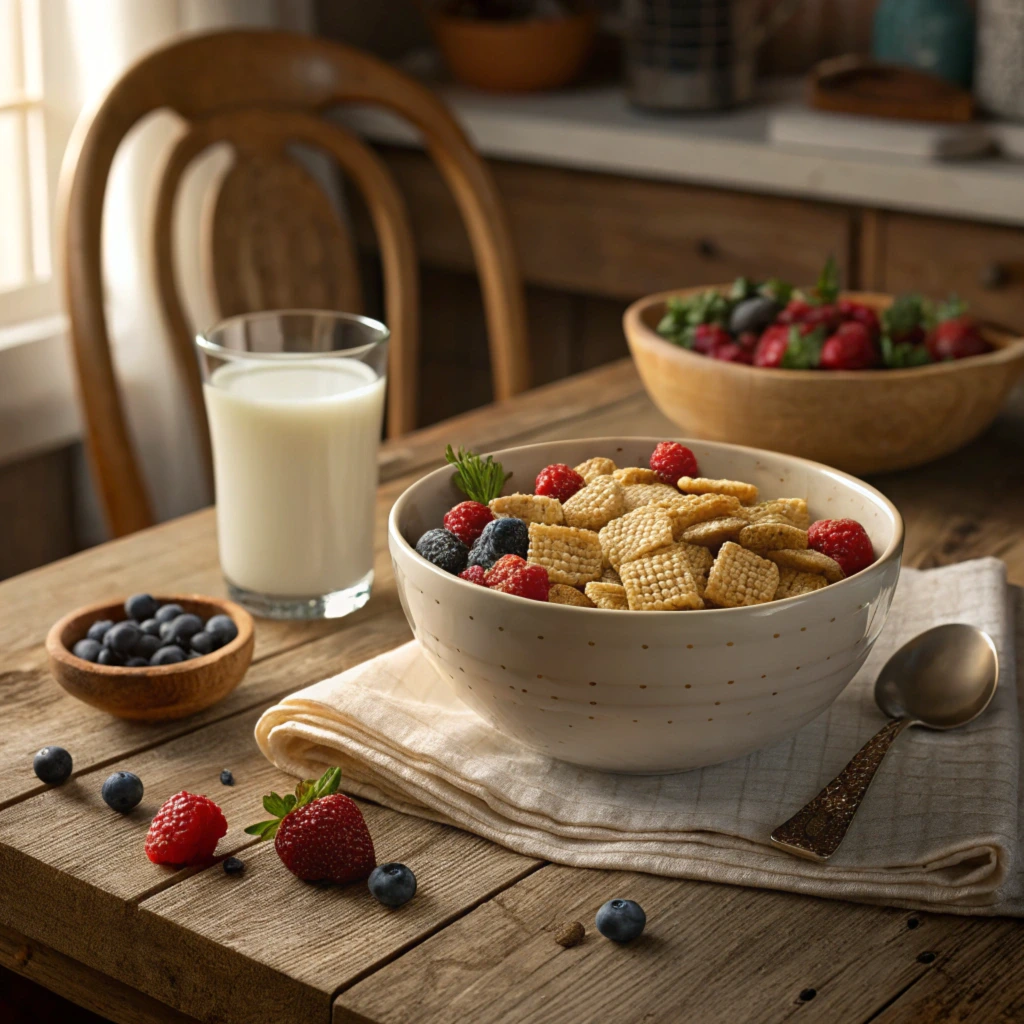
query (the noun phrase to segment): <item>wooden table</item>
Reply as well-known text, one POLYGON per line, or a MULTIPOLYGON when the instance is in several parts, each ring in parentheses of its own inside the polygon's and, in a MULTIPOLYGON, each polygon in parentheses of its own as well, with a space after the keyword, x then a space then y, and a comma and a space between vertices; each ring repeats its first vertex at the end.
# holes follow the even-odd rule
MULTIPOLYGON (((369 607, 344 621, 308 624, 259 622, 255 661, 242 685, 221 704, 188 721, 151 725, 125 723, 95 712, 63 694, 46 672, 42 642, 47 628, 63 611, 106 595, 142 590, 223 593, 209 509, 0 583, 0 964, 117 1021, 320 1022, 562 1022, 775 1022, 796 1017, 833 1022, 1008 1021, 1024 1016, 1024 929, 1015 922, 922 914, 726 886, 565 868, 521 856, 466 833, 366 804, 379 857, 415 864, 421 894, 403 910, 382 915, 363 887, 327 888, 304 885, 282 869, 270 844, 256 846, 241 828, 260 817, 260 795, 291 782, 262 758, 251 735, 259 713, 279 697, 405 641, 410 636, 395 591, 385 544, 385 515, 396 496, 439 457, 447 441, 484 449, 555 437, 675 433, 647 400, 629 363, 617 363, 448 422, 384 447, 378 511, 376 585, 369 607), (182 788, 214 796, 232 823, 219 851, 240 851, 248 867, 242 879, 228 878, 220 868, 171 870, 148 863, 141 849, 148 821, 166 797, 182 788), (642 902, 651 924, 643 939, 622 949, 591 934, 581 947, 562 951, 550 930, 568 919, 590 923, 599 903, 621 893, 642 902), (138 772, 147 787, 143 803, 129 816, 113 815, 99 800, 101 780, 119 766, 138 772), (75 755, 75 778, 49 791, 31 773, 31 754, 46 743, 61 743, 75 755), (223 788, 217 776, 228 766, 238 784, 223 788)), ((981 442, 942 463, 877 481, 907 517, 906 563, 924 567, 988 553, 1005 558, 1013 581, 1024 584, 1024 413, 1011 407, 981 442)))

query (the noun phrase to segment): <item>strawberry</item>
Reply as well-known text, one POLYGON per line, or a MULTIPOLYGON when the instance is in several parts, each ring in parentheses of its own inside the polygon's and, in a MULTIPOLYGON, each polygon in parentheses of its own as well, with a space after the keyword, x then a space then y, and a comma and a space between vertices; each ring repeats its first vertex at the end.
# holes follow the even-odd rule
POLYGON ((793 298, 786 305, 777 318, 779 324, 790 324, 802 322, 812 308, 811 304, 802 299, 793 298))
POLYGON ((839 564, 845 574, 849 576, 869 566, 874 560, 873 546, 865 530, 857 521, 850 519, 839 519, 835 520, 820 520, 810 525, 808 532, 808 546, 830 557, 839 564))
POLYGON ((535 564, 529 564, 524 567, 514 569, 506 575, 497 583, 492 583, 488 579, 488 585, 496 591, 539 601, 548 601, 550 585, 547 571, 543 566, 535 564))
POLYGON ((474 501, 463 501, 448 511, 443 518, 444 528, 459 538, 467 547, 471 547, 475 541, 481 534, 486 526, 494 517, 487 505, 474 501))
POLYGON ((991 345, 982 338, 977 323, 969 316, 962 314, 939 322, 934 330, 927 338, 926 343, 929 354, 937 361, 953 360, 986 353, 991 350, 991 345))
POLYGON ((789 334, 790 328, 788 324, 782 323, 767 328, 761 335, 753 354, 753 365, 763 367, 780 367, 789 345, 789 334))
POLYGON ((263 798, 263 806, 274 818, 246 828, 246 833, 258 836, 262 840, 274 838, 276 851, 283 864, 296 876, 306 881, 327 881, 343 884, 367 879, 376 865, 373 843, 361 812, 353 800, 337 791, 341 776, 340 768, 329 768, 320 779, 300 782, 294 793, 282 797, 273 792, 263 798))
POLYGON ((526 559, 516 554, 507 554, 498 559, 486 574, 484 585, 491 588, 497 587, 497 585, 527 565, 526 559))
POLYGON ((872 308, 857 302, 843 299, 838 302, 838 313, 844 321, 851 321, 860 323, 867 327, 873 338, 877 338, 881 332, 881 327, 878 315, 872 308))
POLYGON ((676 442, 663 441, 656 446, 649 460, 649 466, 664 483, 674 486, 681 476, 697 477, 700 475, 696 458, 691 450, 676 442))
POLYGON ((868 327, 857 321, 850 321, 840 325, 834 334, 825 340, 821 350, 820 367, 827 370, 858 370, 870 368, 876 365, 878 360, 878 351, 868 327))
POLYGON ((534 491, 536 495, 550 496, 558 499, 563 502, 568 500, 575 493, 585 486, 585 481, 581 475, 566 464, 554 464, 543 468, 536 478, 534 491))
POLYGON ((227 822, 221 809, 208 797, 183 791, 166 800, 151 822, 145 841, 145 853, 151 862, 178 865, 194 865, 208 862, 212 857, 218 842, 227 832, 227 822))
POLYGON ((485 578, 486 576, 486 571, 482 565, 474 565, 468 567, 458 574, 460 578, 481 586, 486 586, 485 578))
POLYGON ((732 338, 728 331, 718 324, 698 324, 694 329, 693 350, 702 354, 711 355, 715 347, 720 344, 732 342, 732 338))
POLYGON ((715 345, 710 354, 711 358, 723 361, 751 364, 753 360, 753 353, 737 342, 731 341, 715 345))

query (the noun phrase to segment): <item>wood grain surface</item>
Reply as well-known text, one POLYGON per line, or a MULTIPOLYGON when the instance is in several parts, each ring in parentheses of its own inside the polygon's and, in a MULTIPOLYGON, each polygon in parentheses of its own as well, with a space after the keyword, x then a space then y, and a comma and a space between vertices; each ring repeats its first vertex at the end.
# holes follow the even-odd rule
MULTIPOLYGON (((1016 922, 919 914, 733 887, 544 865, 462 832, 364 803, 379 858, 414 862, 421 893, 406 909, 385 912, 359 887, 332 889, 304 885, 285 872, 269 845, 257 845, 241 829, 261 816, 260 795, 293 782, 263 759, 252 738, 255 719, 273 700, 408 639, 384 548, 384 519, 400 490, 440 459, 445 442, 492 449, 549 437, 674 433, 646 397, 630 364, 620 362, 394 441, 382 449, 374 596, 366 608, 346 620, 314 624, 258 622, 255 661, 243 682, 222 703, 188 720, 150 725, 118 721, 73 701, 46 674, 43 641, 50 623, 70 607, 135 589, 221 593, 212 512, 204 511, 0 583, 0 696, 6 713, 0 735, 0 963, 118 1021, 236 1021, 509 1022, 601 1021, 610 1024, 686 1020, 745 1024, 800 1019, 842 1024, 1015 1020, 1022 1008, 1024 927, 1016 922), (232 827, 217 852, 238 852, 248 866, 242 878, 228 878, 220 868, 174 870, 149 864, 141 850, 150 816, 166 797, 183 788, 209 794, 221 804, 232 827), (642 901, 652 922, 641 943, 621 949, 593 935, 595 907, 617 894, 642 901), (147 786, 143 804, 128 816, 117 816, 101 803, 98 790, 107 773, 121 767, 136 771, 147 786), (46 789, 31 774, 31 753, 46 743, 63 743, 75 756, 75 776, 61 788, 46 789), (550 930, 566 920, 581 919, 590 932, 581 947, 557 947, 550 930), (222 767, 236 774, 234 788, 219 783, 222 767)), ((1024 584, 1024 404, 1019 393, 989 431, 967 449, 931 466, 874 480, 898 505, 907 522, 906 564, 929 566, 989 553, 1005 558, 1011 581, 1024 584)))

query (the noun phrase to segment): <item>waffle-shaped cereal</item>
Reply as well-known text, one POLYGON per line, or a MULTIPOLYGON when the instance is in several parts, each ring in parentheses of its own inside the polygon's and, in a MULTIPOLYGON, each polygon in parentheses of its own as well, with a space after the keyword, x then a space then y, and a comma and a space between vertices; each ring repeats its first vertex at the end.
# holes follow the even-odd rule
POLYGON ((696 523, 728 516, 736 516, 741 506, 738 499, 733 496, 717 494, 679 495, 664 501, 657 501, 653 504, 666 509, 672 521, 673 533, 675 540, 681 539, 685 530, 696 523))
POLYGON ((596 531, 627 511, 623 486, 610 475, 599 475, 565 502, 562 509, 565 524, 569 526, 596 531))
POLYGON ((576 472, 580 474, 589 485, 596 477, 614 473, 617 468, 613 460, 603 457, 594 457, 574 467, 576 472))
POLYGON ((591 582, 586 585, 586 595, 597 608, 609 610, 629 610, 625 587, 621 584, 602 582, 591 582))
POLYGON ((728 540, 736 541, 742 530, 748 526, 747 520, 733 516, 728 516, 697 523, 685 529, 682 533, 680 539, 688 543, 703 546, 707 548, 716 547, 728 540))
POLYGON ((764 501, 744 508, 742 514, 751 524, 763 521, 785 521, 796 527, 804 530, 808 529, 810 522, 807 504, 803 498, 783 498, 764 501))
POLYGON ((774 597, 779 583, 779 568, 775 563, 733 542, 725 542, 711 568, 704 598, 718 607, 736 607, 754 605, 771 601, 774 597))
POLYGON ((651 484, 660 482, 659 478, 653 470, 643 467, 627 467, 614 470, 612 475, 621 483, 625 486, 636 484, 651 484))
POLYGON ((529 523, 538 523, 554 525, 563 523, 563 514, 561 502, 556 498, 547 496, 517 493, 492 499, 489 504, 489 508, 496 518, 507 517, 514 517, 529 523))
POLYGON ((664 509, 649 504, 612 521, 598 532, 605 560, 619 571, 622 564, 642 556, 656 549, 673 543, 672 520, 664 509))
POLYGON ((754 485, 738 481, 722 479, 696 478, 685 476, 676 481, 680 491, 690 494, 722 494, 734 496, 744 505, 753 505, 758 500, 758 488, 754 485))
POLYGON ((820 552, 812 549, 784 549, 765 552, 765 556, 781 567, 795 569, 802 572, 815 573, 823 575, 829 583, 836 583, 845 578, 845 574, 837 562, 820 552))
POLYGON ((594 603, 582 593, 574 587, 559 583, 551 584, 548 597, 549 602, 591 608, 595 607, 594 603))
POLYGON ((649 484, 633 484, 624 486, 626 512, 631 511, 657 501, 673 500, 679 496, 679 492, 674 488, 660 482, 649 484))
POLYGON ((551 583, 561 583, 575 586, 599 579, 603 567, 602 545, 596 532, 571 527, 530 523, 529 530, 528 562, 545 566, 551 583))
POLYGON ((600 578, 600 582, 613 583, 621 585, 621 578, 617 570, 613 568, 609 565, 604 567, 600 578))
POLYGON ((805 549, 808 545, 808 535, 806 530, 800 529, 784 521, 764 520, 745 527, 739 534, 739 543, 744 547, 760 551, 786 549, 805 549))
POLYGON ((665 611, 698 609, 704 607, 697 583, 689 568, 688 556, 675 545, 669 548, 655 552, 625 564, 620 568, 629 608, 634 611, 665 611))
POLYGON ((774 598, 776 600, 813 592, 827 586, 827 581, 823 575, 815 573, 802 572, 797 569, 780 567, 780 574, 779 583, 774 598))

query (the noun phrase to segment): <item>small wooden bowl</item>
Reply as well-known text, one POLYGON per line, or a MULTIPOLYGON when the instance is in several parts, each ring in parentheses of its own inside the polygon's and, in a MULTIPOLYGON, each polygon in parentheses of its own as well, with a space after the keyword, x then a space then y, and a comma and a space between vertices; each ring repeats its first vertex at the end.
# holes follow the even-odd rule
POLYGON ((170 665, 130 668, 95 664, 82 660, 70 652, 74 644, 85 637, 90 625, 104 619, 119 621, 125 618, 124 599, 102 602, 80 608, 59 620, 50 630, 46 642, 50 669, 59 684, 72 696, 92 706, 121 718, 133 720, 164 720, 182 718, 206 709, 221 700, 236 687, 249 667, 254 647, 254 625, 250 614, 235 602, 198 595, 165 595, 156 597, 161 604, 174 603, 206 620, 215 614, 226 614, 235 622, 239 633, 230 643, 206 656, 170 665))
MULTIPOLYGON (((1024 371, 1024 340, 1006 331, 983 325, 982 334, 995 350, 983 355, 907 369, 847 371, 817 371, 765 368, 715 360, 672 344, 655 332, 670 296, 688 297, 704 288, 669 291, 639 299, 625 311, 623 323, 631 353, 645 388, 658 409, 679 427, 682 435, 774 450, 807 458, 858 475, 906 469, 933 461, 966 445, 990 425, 1015 382, 1024 371)), ((849 292, 842 295, 881 311, 893 301, 892 295, 849 292)))

